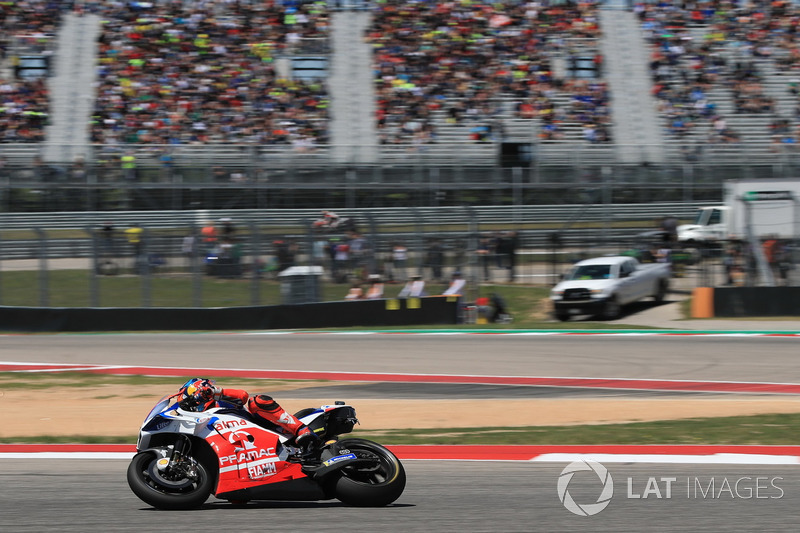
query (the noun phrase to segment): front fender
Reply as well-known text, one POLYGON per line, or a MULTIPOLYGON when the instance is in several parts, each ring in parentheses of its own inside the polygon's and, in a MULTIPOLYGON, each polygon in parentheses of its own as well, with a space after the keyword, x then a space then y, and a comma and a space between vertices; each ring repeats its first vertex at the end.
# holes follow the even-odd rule
POLYGON ((175 441, 180 437, 188 437, 191 443, 190 453, 193 458, 204 465, 207 471, 214 479, 213 485, 215 488, 219 475, 219 460, 217 455, 209 443, 205 440, 199 437, 191 436, 184 434, 159 433, 151 436, 148 447, 139 449, 139 453, 151 452, 155 453, 160 457, 169 457, 171 450, 170 446, 174 445, 175 441))

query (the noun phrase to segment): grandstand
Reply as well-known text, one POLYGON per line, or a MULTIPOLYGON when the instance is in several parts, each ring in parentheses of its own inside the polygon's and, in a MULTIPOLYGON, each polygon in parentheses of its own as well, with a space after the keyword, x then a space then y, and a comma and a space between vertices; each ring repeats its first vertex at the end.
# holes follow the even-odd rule
MULTIPOLYGON (((794 34, 785 30, 799 13, 792 4, 758 2, 724 12, 712 3, 636 3, 631 10, 618 3, 580 2, 431 3, 403 0, 375 2, 274 1, 270 2, 50 2, 31 0, 1 5, 5 56, 0 73, 4 102, 0 151, 9 187, 30 188, 40 182, 98 187, 190 187, 194 184, 223 188, 286 187, 446 186, 491 189, 512 182, 528 187, 590 186, 613 175, 616 184, 635 188, 689 186, 688 196, 718 185, 721 178, 747 174, 792 175, 797 162, 800 81, 794 34), (35 54, 47 58, 48 76, 41 79, 34 70, 21 76, 18 59, 35 54), (134 156, 136 172, 124 172, 121 157, 134 156)), ((530 201, 523 193, 513 201, 530 201)))

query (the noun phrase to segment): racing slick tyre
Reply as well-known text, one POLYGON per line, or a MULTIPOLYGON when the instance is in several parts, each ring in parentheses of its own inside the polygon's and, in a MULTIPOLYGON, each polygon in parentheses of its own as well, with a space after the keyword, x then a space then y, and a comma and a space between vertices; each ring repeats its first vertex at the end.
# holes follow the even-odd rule
POLYGON ((406 483, 406 475, 402 465, 394 454, 379 444, 363 439, 344 439, 337 443, 338 453, 342 454, 351 453, 364 460, 343 467, 340 471, 340 475, 334 482, 332 487, 335 498, 349 505, 363 507, 376 507, 389 505, 401 496, 406 483))
POLYGON ((615 296, 611 296, 605 304, 603 308, 602 315, 604 319, 612 320, 618 318, 621 312, 621 307, 617 300, 615 296))
POLYGON ((557 313, 554 313, 554 317, 559 321, 563 322, 569 320, 570 316, 568 313, 559 312, 555 312, 557 313))
POLYGON ((196 461, 192 462, 193 472, 191 478, 182 473, 170 474, 158 470, 157 462, 160 456, 150 450, 134 456, 127 470, 127 481, 132 491, 144 502, 158 509, 173 510, 198 508, 207 500, 213 488, 213 478, 202 464, 196 461))

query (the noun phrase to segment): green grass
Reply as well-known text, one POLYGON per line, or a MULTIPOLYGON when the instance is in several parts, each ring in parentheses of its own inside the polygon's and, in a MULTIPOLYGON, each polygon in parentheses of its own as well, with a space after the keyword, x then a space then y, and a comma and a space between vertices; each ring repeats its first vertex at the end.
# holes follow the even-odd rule
MULTIPOLYGON (((0 305, 38 307, 43 305, 40 286, 47 286, 46 307, 92 307, 90 298, 91 276, 87 270, 53 270, 48 273, 46 283, 42 283, 38 272, 26 271, 0 272, 0 305)), ((549 287, 538 285, 508 284, 481 284, 477 296, 487 296, 495 292, 504 299, 515 321, 511 324, 463 325, 426 325, 385 329, 560 329, 631 329, 627 327, 598 322, 561 323, 550 319, 548 301, 549 287)), ((232 307, 253 305, 253 285, 251 279, 224 279, 203 276, 200 291, 200 307, 232 307)), ((143 307, 145 288, 142 277, 130 275, 98 276, 98 307, 143 307)), ((151 277, 149 294, 151 307, 194 307, 194 283, 190 275, 163 274, 151 277)), ((261 279, 258 288, 258 305, 277 305, 281 303, 280 282, 270 279, 261 279)), ((324 282, 321 286, 321 301, 343 300, 349 285, 324 282)), ((402 288, 402 284, 387 284, 385 290, 386 298, 395 298, 402 288)), ((439 294, 446 288, 446 284, 430 283, 428 287, 430 294, 439 294)))
MULTIPOLYGON (((439 444, 454 445, 458 444, 507 445, 583 445, 606 444, 610 445, 637 444, 641 445, 654 444, 771 445, 800 445, 800 414, 772 414, 752 416, 701 418, 667 421, 569 426, 464 428, 406 429, 379 431, 354 431, 350 436, 365 438, 388 444, 439 444)), ((137 437, 133 434, 122 436, 82 436, 16 437, 0 438, 0 443, 113 443, 134 444, 137 437)))
MULTIPOLYGON (((87 388, 106 386, 114 386, 119 391, 119 395, 107 396, 110 398, 120 396, 130 397, 131 392, 135 392, 137 386, 164 386, 164 394, 177 391, 181 383, 182 378, 135 375, 113 375, 76 372, 36 373, 0 372, 0 378, 3 390, 46 390, 54 387, 87 388)), ((248 379, 225 377, 225 386, 257 391, 272 390, 291 384, 293 389, 304 385, 326 383, 321 380, 288 380, 260 379, 256 378, 248 379)), ((154 405, 159 397, 152 397, 154 405)), ((212 375, 202 377, 216 378, 212 375)))
POLYGON ((682 419, 678 420, 613 424, 511 428, 461 428, 412 430, 393 430, 382 432, 357 432, 358 436, 398 444, 525 444, 530 445, 575 444, 579 445, 600 444, 665 444, 766 445, 800 445, 800 414, 771 414, 748 416, 682 419))

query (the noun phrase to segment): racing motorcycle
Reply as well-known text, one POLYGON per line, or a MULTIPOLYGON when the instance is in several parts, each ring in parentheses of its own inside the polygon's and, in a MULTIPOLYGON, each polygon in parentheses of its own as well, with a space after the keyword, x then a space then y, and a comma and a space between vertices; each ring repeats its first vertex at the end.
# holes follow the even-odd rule
POLYGON ((251 500, 280 500, 311 501, 337 499, 348 505, 372 507, 389 505, 402 495, 406 481, 405 469, 393 453, 379 444, 360 438, 338 439, 339 435, 350 433, 357 422, 355 409, 343 402, 302 410, 295 415, 320 438, 319 445, 308 449, 296 446, 293 438, 285 436, 279 427, 252 415, 241 406, 218 400, 212 409, 196 412, 173 394, 161 399, 146 417, 138 436, 137 451, 127 470, 127 481, 132 491, 144 502, 158 509, 189 509, 201 507, 211 494, 235 504, 243 504, 251 500))

